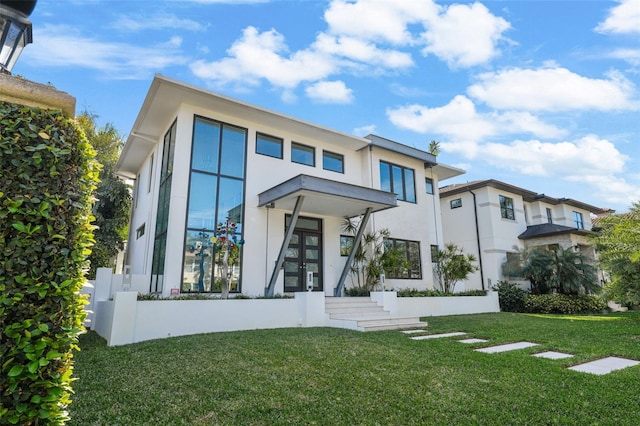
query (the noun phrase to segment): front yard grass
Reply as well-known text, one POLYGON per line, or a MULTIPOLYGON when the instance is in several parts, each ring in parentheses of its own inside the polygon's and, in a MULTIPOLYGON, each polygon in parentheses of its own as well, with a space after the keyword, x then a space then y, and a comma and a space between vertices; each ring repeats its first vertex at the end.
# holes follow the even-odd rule
POLYGON ((567 366, 607 356, 618 356, 640 360, 640 311, 606 315, 580 316, 531 315, 507 313, 427 318, 429 334, 464 330, 469 336, 491 340, 483 345, 460 344, 453 338, 414 341, 398 331, 367 333, 327 328, 262 330, 179 337, 110 348, 93 332, 82 337, 76 363, 71 425, 134 425, 278 425, 283 424, 362 425, 640 425, 640 365, 600 376, 566 370, 567 366), (476 353, 472 348, 526 340, 541 346, 499 354, 476 353), (548 349, 575 354, 573 358, 555 361, 528 356, 548 349))

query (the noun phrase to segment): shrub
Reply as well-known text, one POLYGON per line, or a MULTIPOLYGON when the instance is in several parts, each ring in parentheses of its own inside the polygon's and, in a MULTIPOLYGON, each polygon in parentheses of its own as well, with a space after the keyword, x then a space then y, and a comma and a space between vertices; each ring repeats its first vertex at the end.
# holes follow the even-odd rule
POLYGON ((414 288, 410 289, 402 289, 397 291, 397 297, 443 297, 466 296, 486 296, 487 292, 484 290, 470 290, 461 292, 453 293, 446 293, 442 291, 438 290, 418 290, 414 288))
POLYGON ((352 287, 348 288, 344 288, 346 289, 344 291, 346 296, 355 297, 367 297, 370 295, 370 291, 368 288, 362 287, 352 287))
POLYGON ((77 337, 83 330, 85 298, 78 294, 83 285, 90 245, 92 241, 91 204, 99 169, 93 158, 95 153, 73 121, 66 119, 61 113, 0 102, 0 360, 0 416, 2 424, 62 424, 69 418, 65 407, 70 403, 73 350, 77 350, 77 337))
POLYGON ((600 299, 595 296, 587 295, 575 295, 553 294, 545 295, 528 295, 525 301, 524 306, 526 312, 537 313, 575 314, 580 313, 584 313, 601 312, 607 309, 606 304, 600 299))
POLYGON ((498 291, 499 302, 501 311, 506 312, 525 312, 525 303, 528 293, 527 291, 523 289, 515 283, 507 281, 499 281, 493 289, 494 291, 498 291))

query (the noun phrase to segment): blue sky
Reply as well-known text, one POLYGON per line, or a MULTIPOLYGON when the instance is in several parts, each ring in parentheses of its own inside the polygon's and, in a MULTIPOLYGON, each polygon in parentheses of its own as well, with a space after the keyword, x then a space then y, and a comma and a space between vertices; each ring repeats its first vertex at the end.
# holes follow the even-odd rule
POLYGON ((31 16, 34 42, 26 47, 12 73, 40 83, 48 83, 76 97, 78 112, 86 109, 98 115, 100 124, 113 123, 124 137, 129 133, 155 72, 334 129, 362 136, 372 133, 425 150, 432 139, 442 144, 438 161, 465 169, 467 173, 444 184, 492 178, 555 197, 572 198, 600 207, 623 211, 640 198, 640 0, 530 1, 332 0, 285 1, 179 0, 170 1, 100 0, 40 0, 31 16))

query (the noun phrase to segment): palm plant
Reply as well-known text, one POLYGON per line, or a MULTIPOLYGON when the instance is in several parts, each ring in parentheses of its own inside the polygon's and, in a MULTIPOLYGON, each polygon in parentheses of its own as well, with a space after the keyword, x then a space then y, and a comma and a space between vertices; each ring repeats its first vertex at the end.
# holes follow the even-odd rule
POLYGON ((517 250, 514 256, 508 256, 506 262, 502 266, 503 274, 508 277, 524 279, 531 282, 531 294, 546 294, 554 292, 565 294, 594 293, 599 292, 596 270, 587 256, 570 248, 557 247, 553 250, 538 248, 533 248, 517 250))

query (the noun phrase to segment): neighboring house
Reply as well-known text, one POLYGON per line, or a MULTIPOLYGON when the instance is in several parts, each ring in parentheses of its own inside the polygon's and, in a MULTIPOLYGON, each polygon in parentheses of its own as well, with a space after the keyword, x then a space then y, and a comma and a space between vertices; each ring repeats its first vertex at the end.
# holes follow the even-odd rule
POLYGON ((587 237, 592 233, 592 223, 591 214, 600 214, 610 211, 568 198, 554 198, 495 180, 484 180, 440 187, 441 209, 445 243, 452 243, 478 258, 481 268, 478 272, 474 273, 466 283, 466 289, 488 289, 502 279, 501 266, 510 253, 514 253, 516 248, 543 247, 549 248, 556 246, 578 250, 587 256, 595 259, 595 248, 587 237))
POLYGON ((433 288, 431 248, 443 245, 438 186, 442 180, 465 173, 461 170, 436 163, 435 155, 373 135, 362 138, 326 128, 157 75, 154 79, 118 162, 118 174, 135 180, 134 198, 126 260, 130 273, 147 276, 149 292, 164 295, 219 292, 222 251, 214 252, 218 224, 233 223, 238 244, 229 251, 229 276, 232 292, 253 296, 293 293, 307 290, 308 279, 312 280, 313 290, 329 296, 341 295, 345 284, 349 285, 349 255, 354 239, 344 234, 342 228, 344 217, 362 217, 360 230, 373 231, 387 228, 390 232, 390 243, 408 258, 409 267, 385 278, 387 288, 433 288))

